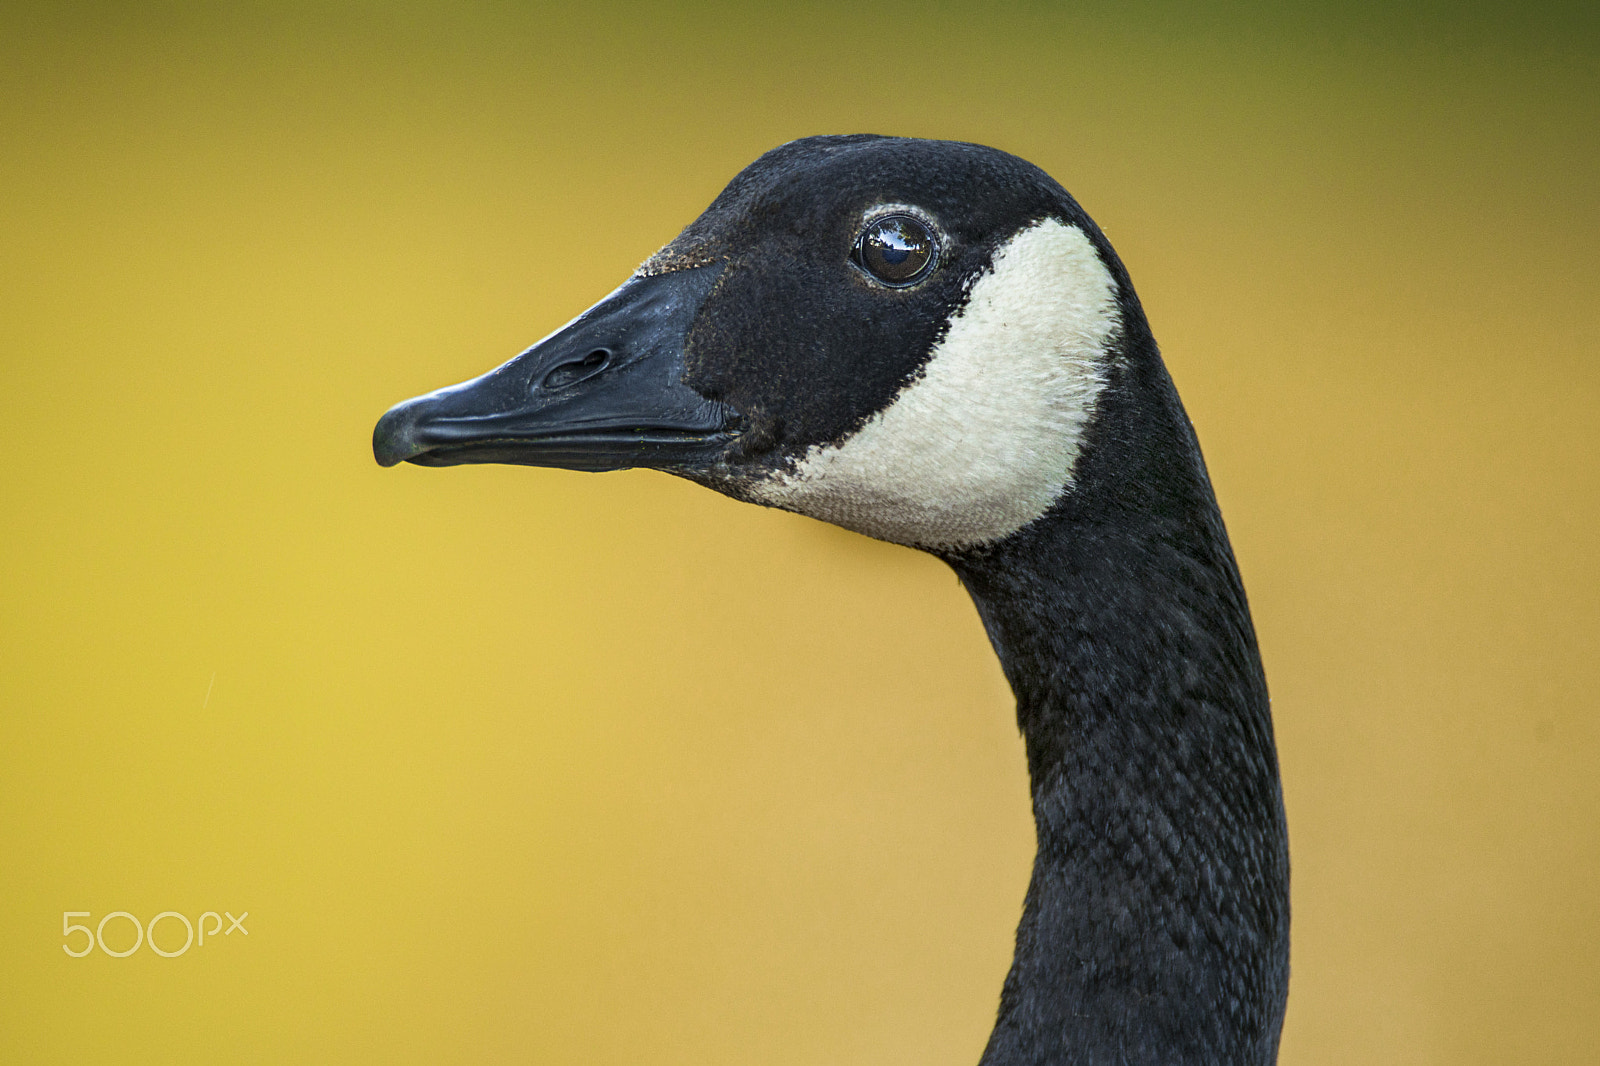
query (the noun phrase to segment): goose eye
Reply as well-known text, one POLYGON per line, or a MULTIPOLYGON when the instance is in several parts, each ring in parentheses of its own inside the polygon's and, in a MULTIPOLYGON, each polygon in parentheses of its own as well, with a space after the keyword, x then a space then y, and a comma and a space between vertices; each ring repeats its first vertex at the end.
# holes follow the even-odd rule
POLYGON ((897 214, 883 217, 870 222, 857 239, 852 258, 858 265, 884 283, 893 286, 909 286, 927 274, 936 258, 937 246, 933 235, 925 224, 910 215, 897 214))

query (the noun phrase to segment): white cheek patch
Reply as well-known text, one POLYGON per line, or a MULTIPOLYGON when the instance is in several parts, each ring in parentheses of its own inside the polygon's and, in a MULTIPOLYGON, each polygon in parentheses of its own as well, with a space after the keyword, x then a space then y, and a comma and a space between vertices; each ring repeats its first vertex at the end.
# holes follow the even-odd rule
POLYGON ((1105 382, 1106 348, 1119 329, 1115 281, 1081 229, 1047 218, 1017 234, 996 253, 991 271, 981 276, 917 379, 906 386, 858 431, 839 443, 811 447, 794 468, 751 488, 758 499, 885 540, 927 548, 960 548, 998 540, 1036 520, 1069 488, 1085 431, 1105 382))

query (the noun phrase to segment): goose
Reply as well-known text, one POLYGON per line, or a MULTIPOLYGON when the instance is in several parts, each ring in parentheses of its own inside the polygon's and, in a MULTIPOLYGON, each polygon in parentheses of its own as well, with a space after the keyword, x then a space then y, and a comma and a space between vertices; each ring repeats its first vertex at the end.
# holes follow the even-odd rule
POLYGON ((1275 1063, 1288 988, 1288 840, 1266 684, 1244 589, 1198 445, 1124 266, 1099 228, 1060 185, 1033 164, 995 149, 964 143, 852 134, 806 138, 770 150, 735 176, 704 213, 597 305, 494 371, 393 406, 375 427, 374 454, 382 466, 505 463, 598 471, 640 466, 670 472, 744 501, 790 510, 942 558, 969 593, 1013 692, 1029 770, 1037 848, 1010 967, 981 1065, 1275 1063))

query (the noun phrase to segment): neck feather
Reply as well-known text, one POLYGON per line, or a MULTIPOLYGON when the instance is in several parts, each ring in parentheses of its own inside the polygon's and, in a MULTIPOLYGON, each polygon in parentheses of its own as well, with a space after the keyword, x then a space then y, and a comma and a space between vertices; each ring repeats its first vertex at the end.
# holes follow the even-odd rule
POLYGON ((1196 479, 1165 506, 1132 514, 1118 506, 1066 501, 1038 523, 991 549, 949 557, 978 607, 1015 694, 1029 762, 1038 851, 999 1014, 982 1066, 1070 1063, 1272 1063, 1286 998, 1288 958, 1287 840, 1265 681, 1239 576, 1196 449, 1196 479))

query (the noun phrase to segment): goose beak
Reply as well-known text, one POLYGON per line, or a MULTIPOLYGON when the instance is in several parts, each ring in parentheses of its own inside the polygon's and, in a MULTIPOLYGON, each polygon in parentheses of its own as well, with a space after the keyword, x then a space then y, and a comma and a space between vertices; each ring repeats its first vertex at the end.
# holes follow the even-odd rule
POLYGON ((372 442, 377 463, 388 468, 403 461, 429 467, 474 463, 506 463, 594 471, 647 467, 681 471, 710 463, 737 434, 738 412, 683 385, 685 337, 722 268, 718 265, 685 269, 657 276, 633 278, 573 322, 486 375, 397 404, 379 420, 372 442))

